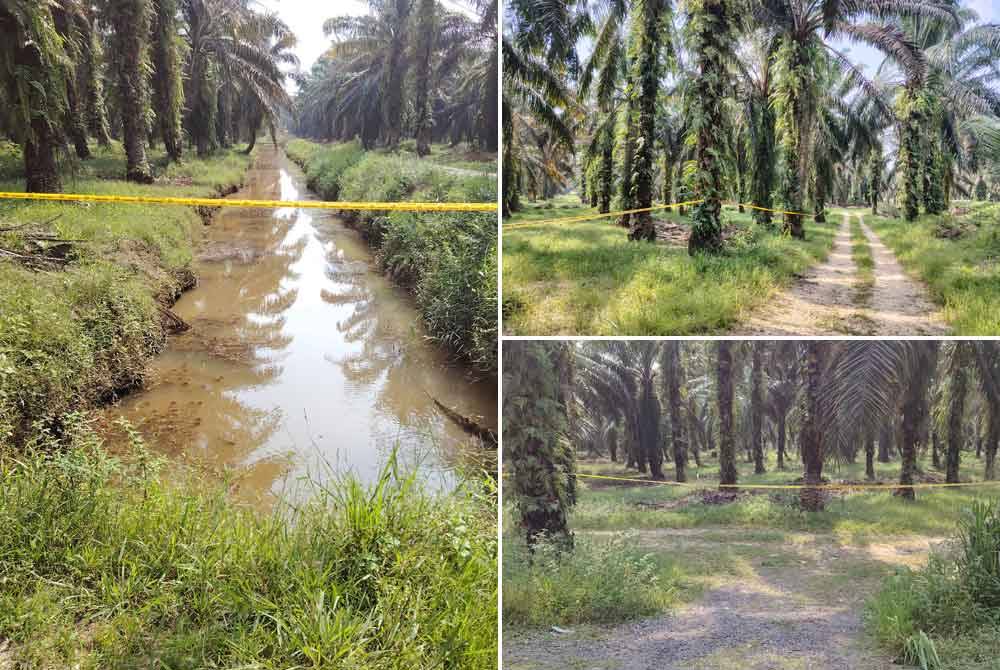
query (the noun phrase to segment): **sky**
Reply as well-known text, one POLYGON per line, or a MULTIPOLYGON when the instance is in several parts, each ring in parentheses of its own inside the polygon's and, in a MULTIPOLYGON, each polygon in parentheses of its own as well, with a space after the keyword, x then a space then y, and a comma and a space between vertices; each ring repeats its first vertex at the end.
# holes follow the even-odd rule
MULTIPOLYGON (((322 25, 328 18, 346 15, 361 15, 369 13, 369 6, 367 0, 257 0, 258 4, 269 10, 277 13, 298 37, 298 46, 295 51, 301 63, 301 70, 307 72, 315 61, 325 52, 330 42, 323 34, 322 25)), ((468 4, 457 0, 441 0, 444 6, 455 11, 461 11, 471 16, 476 15, 468 4)))

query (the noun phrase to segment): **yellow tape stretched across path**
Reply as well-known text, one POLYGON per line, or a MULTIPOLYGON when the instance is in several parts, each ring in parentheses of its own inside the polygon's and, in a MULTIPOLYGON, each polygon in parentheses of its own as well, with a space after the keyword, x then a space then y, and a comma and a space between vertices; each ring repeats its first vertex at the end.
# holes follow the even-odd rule
MULTIPOLYGON (((774 489, 785 490, 817 489, 822 490, 842 490, 863 489, 887 491, 903 488, 922 489, 1000 486, 1000 481, 961 482, 957 483, 917 483, 905 485, 897 482, 882 484, 865 483, 853 484, 848 483, 811 485, 799 484, 792 485, 746 484, 720 484, 681 482, 600 475, 585 473, 574 473, 575 477, 638 483, 646 485, 661 485, 695 489, 711 488, 752 489, 770 490, 774 489)), ((504 477, 509 477, 511 473, 504 473, 504 477)))
POLYGON ((439 212, 494 212, 498 209, 496 203, 448 203, 426 202, 364 202, 252 200, 236 199, 109 195, 48 193, 0 192, 0 199, 44 201, 155 204, 220 207, 270 208, 291 208, 357 210, 439 212))
MULTIPOLYGON (((642 208, 603 213, 579 215, 559 218, 534 221, 521 221, 501 226, 503 230, 507 230, 525 227, 561 223, 579 222, 603 218, 609 218, 629 214, 645 212, 699 204, 705 201, 703 199, 688 201, 642 208)), ((766 208, 746 203, 739 203, 723 202, 723 204, 734 206, 742 206, 752 209, 781 214, 795 215, 815 218, 816 214, 766 208)))

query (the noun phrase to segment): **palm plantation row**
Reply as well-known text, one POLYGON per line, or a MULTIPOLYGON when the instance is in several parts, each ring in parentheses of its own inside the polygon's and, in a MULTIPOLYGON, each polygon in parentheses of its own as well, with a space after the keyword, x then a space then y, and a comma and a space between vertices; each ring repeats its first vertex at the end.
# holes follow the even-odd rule
MULTIPOLYGON (((963 453, 985 457, 984 479, 994 479, 1000 427, 1000 371, 993 342, 874 341, 870 342, 721 341, 717 343, 663 341, 610 341, 589 343, 511 342, 504 346, 504 440, 514 502, 529 538, 540 532, 566 534, 566 514, 575 500, 575 461, 578 456, 607 457, 658 481, 666 478, 665 465, 672 460, 674 480, 686 483, 689 464, 718 455, 719 482, 727 492, 738 488, 737 460, 743 457, 762 475, 773 451, 778 469, 798 470, 800 460, 805 486, 822 484, 824 464, 864 459, 867 479, 876 480, 876 462, 900 462, 899 495, 913 499, 915 490, 904 485, 919 482, 919 457, 930 453, 933 466, 943 469, 945 482, 958 483, 963 453)), ((824 492, 812 487, 800 489, 800 505, 810 511, 824 508, 824 492)))
MULTIPOLYGON (((953 197, 987 197, 1000 172, 1000 26, 983 23, 958 0, 880 1, 716 0, 609 2, 596 5, 573 2, 541 4, 511 1, 504 38, 503 155, 505 216, 520 209, 522 196, 548 198, 575 182, 584 201, 604 212, 698 199, 692 208, 690 252, 722 250, 721 204, 725 199, 783 211, 782 229, 799 238, 805 236, 804 214, 823 222, 827 203, 858 204, 899 212, 906 220, 946 211, 953 197), (873 48, 884 58, 874 73, 853 60, 848 47, 853 44, 873 48)), ((650 213, 620 217, 632 240, 654 240, 656 233, 650 213)), ((754 209, 756 222, 772 226, 773 213, 754 209)))
POLYGON ((402 137, 415 137, 418 156, 429 155, 431 142, 466 142, 488 152, 497 150, 498 57, 496 48, 498 4, 493 0, 475 2, 478 14, 474 17, 447 9, 435 0, 373 0, 371 15, 333 17, 324 23, 324 32, 335 40, 331 47, 306 75, 300 76, 301 92, 296 101, 296 133, 321 140, 350 140, 357 137, 366 150, 380 144, 395 150, 402 137))
POLYGON ((180 161, 188 145, 201 157, 246 137, 251 145, 262 126, 274 127, 280 110, 290 106, 282 68, 298 62, 292 51, 297 39, 276 15, 259 12, 242 0, 102 0, 94 4, 77 0, 11 0, 0 5, 0 22, 9 38, 0 49, 4 66, 0 91, 5 109, 0 129, 22 147, 27 191, 61 191, 60 150, 70 143, 79 159, 91 158, 90 139, 105 147, 115 138, 122 142, 126 155, 127 180, 147 184, 154 178, 147 152, 152 143, 162 143, 170 161, 180 161))

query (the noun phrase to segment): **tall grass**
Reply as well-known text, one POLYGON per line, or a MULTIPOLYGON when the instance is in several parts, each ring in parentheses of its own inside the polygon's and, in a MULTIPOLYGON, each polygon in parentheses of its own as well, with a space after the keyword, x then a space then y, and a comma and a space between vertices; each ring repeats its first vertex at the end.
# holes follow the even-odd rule
POLYGON ((652 555, 642 551, 634 540, 621 533, 607 538, 578 537, 572 550, 566 552, 563 545, 541 541, 529 552, 524 542, 510 534, 504 538, 503 625, 520 626, 549 626, 554 624, 607 623, 639 618, 659 612, 675 600, 676 592, 676 577, 671 566, 659 565, 652 555))
POLYGON ((977 501, 963 514, 957 544, 952 550, 932 555, 927 566, 921 570, 902 570, 888 579, 868 604, 866 614, 867 626, 875 638, 898 654, 905 662, 917 664, 925 670, 940 668, 994 670, 1000 667, 1000 603, 998 587, 1000 539, 1000 501, 977 501))
POLYGON ((202 668, 206 667, 402 669, 406 668, 496 668, 496 498, 475 482, 451 494, 427 494, 412 477, 395 473, 390 463, 378 483, 367 487, 348 477, 317 487, 311 500, 299 506, 279 506, 271 515, 240 507, 227 500, 225 487, 186 480, 185 473, 159 471, 164 465, 140 451, 127 463, 106 456, 93 436, 75 423, 73 448, 48 455, 38 452, 0 461, 0 639, 11 641, 14 661, 27 668, 202 668))
MULTIPOLYGON (((496 374, 497 326, 496 320, 497 288, 497 243, 495 215, 479 213, 437 213, 362 211, 345 213, 345 217, 362 232, 375 249, 380 268, 396 282, 412 291, 430 336, 479 369, 496 374)), ((312 188, 325 198, 362 202, 424 201, 429 202, 496 202, 496 179, 489 176, 472 176, 448 170, 439 165, 404 154, 384 154, 361 151, 356 144, 322 145, 296 139, 287 144, 288 157, 303 166, 312 188)))

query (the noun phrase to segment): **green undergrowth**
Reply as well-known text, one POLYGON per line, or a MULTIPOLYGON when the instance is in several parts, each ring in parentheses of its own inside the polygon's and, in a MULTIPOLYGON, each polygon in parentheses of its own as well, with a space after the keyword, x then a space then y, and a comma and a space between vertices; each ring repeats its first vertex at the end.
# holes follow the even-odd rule
MULTIPOLYGON (((798 490, 773 490, 741 495, 734 503, 704 502, 700 490, 716 491, 718 484, 718 463, 716 459, 705 459, 703 468, 688 467, 688 483, 694 487, 680 487, 658 484, 611 483, 581 476, 579 501, 571 513, 570 526, 582 530, 733 527, 835 534, 840 541, 865 544, 885 535, 926 535, 940 537, 948 535, 953 529, 961 510, 983 496, 1000 494, 1000 487, 918 490, 916 500, 911 502, 892 495, 899 475, 899 462, 876 464, 876 481, 884 482, 886 490, 869 490, 829 495, 824 512, 808 513, 798 506, 798 490)), ((771 459, 764 475, 754 475, 752 464, 740 461, 738 482, 745 484, 798 484, 802 473, 795 460, 789 460, 787 470, 778 470, 771 459)), ((644 479, 648 476, 606 461, 581 463, 579 472, 644 479)), ((864 464, 856 463, 824 468, 824 476, 831 481, 864 482, 864 464)), ((982 480, 984 461, 964 452, 960 472, 962 481, 982 480)), ((920 461, 919 465, 924 472, 933 473, 930 461, 920 461)), ((673 477, 669 468, 666 473, 668 481, 673 477)))
POLYGON ((870 600, 866 609, 866 624, 873 636, 905 662, 929 670, 997 670, 1000 666, 1000 502, 981 501, 963 511, 957 545, 934 553, 926 567, 918 570, 902 569, 885 581, 880 591, 870 600))
MULTIPOLYGON (((496 374, 497 331, 496 320, 497 289, 496 276, 497 251, 496 216, 492 213, 442 213, 361 211, 343 213, 374 247, 380 267, 393 280, 412 291, 430 336, 481 370, 496 374)), ((496 181, 494 176, 471 176, 446 170, 428 160, 421 160, 405 153, 363 152, 357 143, 322 145, 295 138, 286 144, 289 157, 304 168, 310 187, 326 200, 369 202, 415 201, 420 202, 496 202, 496 181)))
POLYGON ((663 610, 678 601, 684 572, 681 562, 662 558, 644 550, 635 539, 624 534, 601 537, 577 536, 572 551, 563 551, 554 543, 539 541, 530 553, 523 540, 513 533, 505 534, 503 560, 503 622, 506 627, 542 627, 583 623, 610 623, 649 616, 663 610))
POLYGON ((852 257, 857 267, 857 278, 855 284, 855 289, 858 295, 859 303, 863 305, 869 301, 875 282, 874 269, 874 261, 869 244, 861 228, 860 220, 852 215, 850 224, 852 247, 852 257))
MULTIPOLYGON (((832 247, 836 224, 808 224, 805 243, 753 223, 751 215, 726 207, 722 218, 729 229, 725 255, 689 257, 686 246, 628 242, 627 231, 608 219, 521 227, 504 231, 503 277, 503 306, 505 330, 518 335, 584 334, 589 335, 671 335, 720 333, 732 328, 800 272, 826 257, 832 247)), ((523 210, 503 222, 509 224, 595 213, 595 209, 580 207, 577 197, 566 195, 547 202, 526 204, 523 210)), ((686 226, 689 218, 673 213, 656 215, 658 219, 686 226)))
POLYGON ((497 555, 495 486, 474 479, 450 493, 426 493, 415 477, 395 473, 391 462, 377 484, 363 485, 348 476, 316 486, 310 501, 265 512, 232 503, 223 484, 204 483, 194 475, 150 456, 140 441, 125 461, 106 456, 93 434, 77 421, 67 429, 73 445, 58 450, 41 441, 12 458, 0 455, 0 646, 0 661, 18 667, 51 670, 66 668, 339 668, 363 670, 426 668, 496 668, 497 555))
POLYGON ((866 214, 865 219, 888 247, 892 249, 904 267, 927 284, 935 301, 943 307, 943 315, 957 335, 996 335, 1000 330, 1000 203, 966 203, 956 208, 961 214, 923 215, 913 222, 866 214))
MULTIPOLYGON (((33 247, 24 234, 43 230, 70 241, 69 263, 61 269, 38 270, 7 260, 0 260, 0 440, 22 442, 38 427, 54 425, 65 412, 85 406, 141 380, 147 360, 161 347, 164 337, 156 302, 169 302, 192 279, 188 267, 192 257, 193 232, 203 223, 202 215, 187 206, 0 201, 0 228, 14 228, 0 234, 0 248, 27 254, 33 247)), ((158 181, 149 186, 124 182, 125 157, 117 142, 109 149, 94 148, 94 159, 64 165, 64 191, 81 193, 207 197, 227 192, 241 183, 252 158, 236 150, 220 152, 204 159, 187 156, 182 164, 165 166, 160 154, 152 152, 158 181)), ((0 182, 0 190, 23 191, 23 179, 0 182)), ((16 162, 0 160, 5 177, 15 169, 16 162)))

